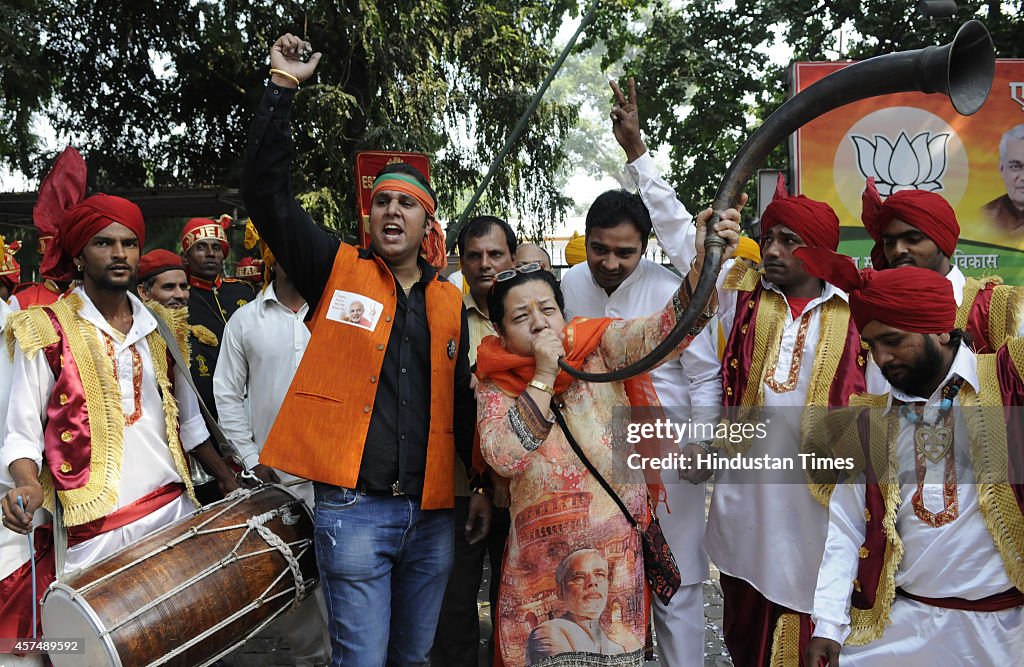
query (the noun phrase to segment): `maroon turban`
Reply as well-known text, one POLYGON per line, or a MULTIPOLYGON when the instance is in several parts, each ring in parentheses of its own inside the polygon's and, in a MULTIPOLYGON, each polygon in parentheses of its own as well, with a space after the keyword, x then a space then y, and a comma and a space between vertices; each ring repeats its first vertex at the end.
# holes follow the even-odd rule
POLYGON ((140 210, 137 205, 123 198, 97 193, 65 211, 57 230, 55 240, 47 246, 43 262, 44 266, 54 268, 49 274, 56 280, 70 280, 73 276, 73 258, 78 256, 91 238, 113 223, 120 223, 135 233, 141 248, 145 242, 145 224, 140 210))
POLYGON ((137 273, 137 281, 140 283, 152 277, 169 270, 184 270, 184 264, 181 256, 165 249, 156 249, 142 255, 139 261, 137 273))
POLYGON ((803 263, 808 272, 848 292, 851 313, 859 330, 863 330, 871 321, 877 321, 904 331, 926 334, 938 334, 951 332, 955 326, 956 306, 952 286, 948 279, 934 271, 910 266, 903 266, 892 270, 878 271, 871 269, 858 270, 852 259, 824 249, 814 248, 797 248, 794 253, 803 263))
POLYGON ((959 238, 960 228, 953 209, 941 195, 921 190, 903 190, 895 192, 883 202, 877 190, 873 177, 869 177, 862 198, 862 223, 875 242, 871 254, 873 267, 880 270, 889 268, 882 247, 882 235, 892 219, 899 219, 913 226, 934 242, 947 258, 952 256, 959 238))
POLYGON ((838 216, 828 204, 810 199, 803 195, 793 197, 788 195, 783 175, 779 173, 776 190, 773 200, 762 214, 760 223, 762 238, 767 230, 777 225, 784 225, 793 230, 809 246, 834 250, 838 248, 840 232, 838 216))

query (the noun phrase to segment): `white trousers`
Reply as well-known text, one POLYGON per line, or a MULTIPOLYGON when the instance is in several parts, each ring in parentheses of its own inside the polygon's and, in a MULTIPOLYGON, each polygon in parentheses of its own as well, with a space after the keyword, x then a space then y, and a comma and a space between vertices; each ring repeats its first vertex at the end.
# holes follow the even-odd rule
POLYGON ((705 627, 703 583, 680 586, 667 607, 653 595, 653 613, 657 637, 657 652, 660 664, 669 667, 688 667, 704 664, 705 627))
POLYGON ((844 646, 840 659, 841 667, 890 666, 909 667, 959 666, 966 667, 1024 665, 1024 607, 997 612, 975 612, 938 608, 897 595, 892 607, 891 623, 881 638, 862 646, 844 646))

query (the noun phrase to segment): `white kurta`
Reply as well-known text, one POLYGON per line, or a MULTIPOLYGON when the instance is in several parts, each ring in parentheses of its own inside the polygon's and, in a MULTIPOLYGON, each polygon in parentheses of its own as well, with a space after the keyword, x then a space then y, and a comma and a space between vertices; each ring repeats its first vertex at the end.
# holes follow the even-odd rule
MULTIPOLYGON (((827 531, 827 509, 818 503, 810 493, 799 470, 786 476, 787 483, 765 483, 770 477, 762 470, 720 470, 716 474, 706 534, 706 550, 722 572, 748 582, 770 601, 800 612, 811 612, 814 588, 813 572, 818 570, 827 531)), ((789 375, 791 366, 801 356, 796 385, 792 391, 777 393, 766 383, 764 387, 764 408, 760 420, 766 423, 766 438, 754 440, 747 457, 771 456, 800 462, 800 419, 805 406, 820 334, 821 306, 830 299, 846 299, 846 294, 827 282, 821 295, 809 302, 802 313, 811 313, 802 350, 797 346, 800 318, 794 318, 788 306, 774 379, 781 384, 789 375)), ((735 319, 737 291, 719 289, 719 315, 726 338, 730 335, 735 319)), ((782 294, 773 284, 763 281, 765 288, 782 294)))
MULTIPOLYGON (((116 509, 123 507, 167 484, 182 482, 168 451, 164 413, 146 336, 156 329, 156 320, 135 296, 128 292, 134 319, 132 327, 122 342, 80 286, 75 291, 84 302, 79 315, 95 326, 97 340, 102 349, 102 331, 112 338, 124 414, 134 412, 133 363, 132 347, 139 353, 142 368, 141 419, 124 429, 124 453, 116 509)), ((8 468, 12 461, 26 457, 42 467, 46 405, 56 380, 42 351, 28 359, 16 344, 11 393, 19 398, 11 403, 6 422, 7 429, 0 456, 0 482, 13 485, 8 468)), ((125 547, 151 531, 189 514, 195 509, 184 495, 150 515, 128 525, 99 535, 68 550, 66 567, 69 571, 85 567, 125 547)), ((179 368, 175 367, 175 393, 179 408, 180 438, 185 451, 190 451, 210 437, 195 396, 179 368)))
MULTIPOLYGON (((954 597, 975 601, 1013 588, 982 517, 970 456, 966 424, 954 397, 954 443, 957 472, 958 517, 936 528, 918 518, 912 502, 916 487, 914 425, 902 418, 896 447, 900 478, 912 481, 901 486, 901 503, 897 513, 897 527, 905 552, 895 575, 895 585, 914 595, 933 598, 954 597)), ((866 645, 843 648, 842 665, 893 664, 952 664, 975 665, 1020 664, 1024 653, 1024 608, 982 613, 937 608, 896 595, 890 624, 882 638, 866 645)), ((843 642, 849 635, 850 599, 859 561, 858 552, 865 535, 863 476, 855 483, 838 485, 829 504, 829 532, 814 599, 815 635, 843 642)), ((943 460, 935 463, 925 458, 926 470, 922 496, 926 510, 937 513, 944 508, 943 460)), ((978 391, 977 358, 966 345, 962 344, 942 386, 956 375, 978 391)), ((925 418, 930 424, 935 420, 941 400, 941 387, 928 399, 892 392, 886 412, 891 408, 893 396, 907 403, 925 404, 925 418)))
MULTIPOLYGON (((26 536, 11 531, 4 527, 0 527, 0 579, 4 578, 28 560, 30 553, 26 536)), ((12 360, 5 351, 0 351, 0 449, 4 440, 5 425, 9 402, 13 368, 12 360)), ((14 311, 10 305, 0 299, 0 335, 5 329, 6 318, 14 311)), ((13 486, 13 480, 0 473, 0 494, 5 494, 13 486)), ((34 523, 40 525, 49 521, 49 513, 44 509, 40 508, 33 517, 34 523)))
MULTIPOLYGON (((247 469, 259 463, 259 456, 310 339, 310 332, 304 321, 308 308, 305 303, 297 313, 281 303, 276 296, 275 283, 271 283, 257 298, 234 313, 225 327, 213 383, 219 422, 226 435, 237 450, 247 469)), ((292 487, 312 508, 312 483, 292 487)), ((282 481, 287 482, 300 478, 278 471, 282 481)))

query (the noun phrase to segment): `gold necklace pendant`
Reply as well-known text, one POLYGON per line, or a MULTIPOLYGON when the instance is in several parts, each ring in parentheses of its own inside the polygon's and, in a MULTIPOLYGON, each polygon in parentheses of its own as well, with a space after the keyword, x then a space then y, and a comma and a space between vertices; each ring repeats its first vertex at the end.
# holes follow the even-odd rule
POLYGON ((931 463, 936 464, 945 458, 953 441, 953 431, 945 425, 935 424, 931 425, 923 424, 915 428, 914 440, 919 452, 925 456, 931 463))
POLYGON ((415 284, 421 280, 422 276, 422 269, 419 269, 416 278, 407 284, 402 282, 403 281, 398 280, 400 286, 407 295, 411 289, 415 284))

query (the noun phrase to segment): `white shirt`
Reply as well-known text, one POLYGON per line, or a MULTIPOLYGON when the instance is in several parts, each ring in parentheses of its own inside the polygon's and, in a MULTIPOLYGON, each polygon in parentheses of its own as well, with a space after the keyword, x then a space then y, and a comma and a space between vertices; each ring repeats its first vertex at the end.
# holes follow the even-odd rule
MULTIPOLYGON (((722 572, 747 581, 769 600, 800 612, 810 612, 813 604, 814 583, 807 573, 817 571, 828 529, 828 510, 814 499, 803 480, 803 472, 797 467, 796 475, 788 475, 785 483, 767 483, 772 477, 761 471, 721 470, 717 471, 706 533, 706 549, 722 572)), ((822 294, 809 302, 801 314, 810 313, 796 385, 792 391, 777 393, 765 382, 761 421, 766 423, 767 437, 754 440, 747 457, 772 456, 799 462, 801 416, 806 405, 813 365, 819 342, 822 305, 834 298, 846 300, 847 294, 826 282, 822 294)), ((788 301, 774 379, 780 383, 785 381, 798 356, 797 341, 801 318, 793 318, 788 301)), ((738 292, 719 289, 719 316, 727 339, 734 325, 738 292)), ((764 288, 785 297, 775 285, 762 279, 764 288)), ((730 267, 726 265, 719 279, 724 279, 730 267)))
MULTIPOLYGON (((0 351, 0 446, 2 446, 4 429, 10 396, 10 392, 13 370, 12 360, 5 351, 0 351)), ((4 332, 7 317, 17 309, 0 299, 0 335, 4 332)))
POLYGON ((696 256, 695 240, 696 236, 696 228, 693 222, 693 217, 686 208, 676 197, 674 189, 661 178, 650 154, 646 152, 627 166, 627 171, 639 190, 640 195, 651 217, 655 233, 663 250, 680 273, 685 275, 696 256))
MULTIPOLYGON (((74 291, 84 302, 79 315, 93 326, 98 345, 103 348, 102 332, 111 337, 117 366, 122 405, 125 414, 133 413, 135 401, 133 382, 133 347, 139 355, 142 370, 141 395, 142 416, 134 424, 124 427, 123 456, 116 509, 123 507, 167 484, 182 482, 168 450, 164 412, 146 336, 157 329, 156 319, 134 295, 128 292, 134 323, 122 342, 118 342, 118 335, 99 312, 82 287, 74 291)), ((11 394, 19 399, 10 403, 6 424, 6 433, 0 452, 0 483, 14 485, 8 468, 13 461, 27 457, 42 468, 47 403, 56 381, 42 350, 28 359, 16 343, 11 394)), ((193 392, 180 369, 174 366, 175 395, 178 403, 180 439, 184 449, 190 451, 210 437, 193 392)), ((145 519, 100 535, 68 551, 67 569, 77 569, 114 551, 149 531, 144 529, 145 519)), ((156 512, 164 523, 188 512, 190 504, 180 499, 156 512)))
POLYGON ((463 273, 461 269, 454 272, 447 277, 447 280, 457 287, 462 293, 464 289, 464 278, 463 273))
POLYGON ((250 468, 258 463, 259 455, 273 424, 310 339, 310 332, 304 321, 309 307, 304 303, 297 313, 281 303, 276 296, 276 281, 270 284, 256 299, 240 308, 229 320, 224 330, 213 385, 219 421, 226 435, 238 451, 245 465, 250 468))
MULTIPOLYGON (((954 442, 957 477, 958 518, 944 525, 934 528, 916 516, 912 500, 916 489, 914 426, 901 417, 897 446, 899 477, 913 482, 901 485, 901 503, 896 515, 896 526, 905 550, 895 576, 895 585, 913 594, 928 597, 953 597, 974 600, 1012 589, 1001 558, 986 527, 981 513, 969 450, 967 426, 959 408, 959 398, 954 398, 954 442)), ((858 551, 865 538, 865 488, 862 476, 857 482, 837 486, 830 501, 828 538, 818 576, 812 617, 816 625, 814 634, 843 643, 850 633, 850 599, 859 561, 858 551)), ((976 355, 962 343, 948 374, 935 392, 926 399, 893 391, 889 398, 885 413, 892 409, 893 398, 926 405, 924 417, 930 424, 935 419, 942 396, 942 387, 956 375, 977 391, 979 387, 976 355)), ((922 494, 925 507, 932 512, 940 512, 944 506, 942 477, 945 459, 934 464, 926 458, 926 474, 922 494)))

